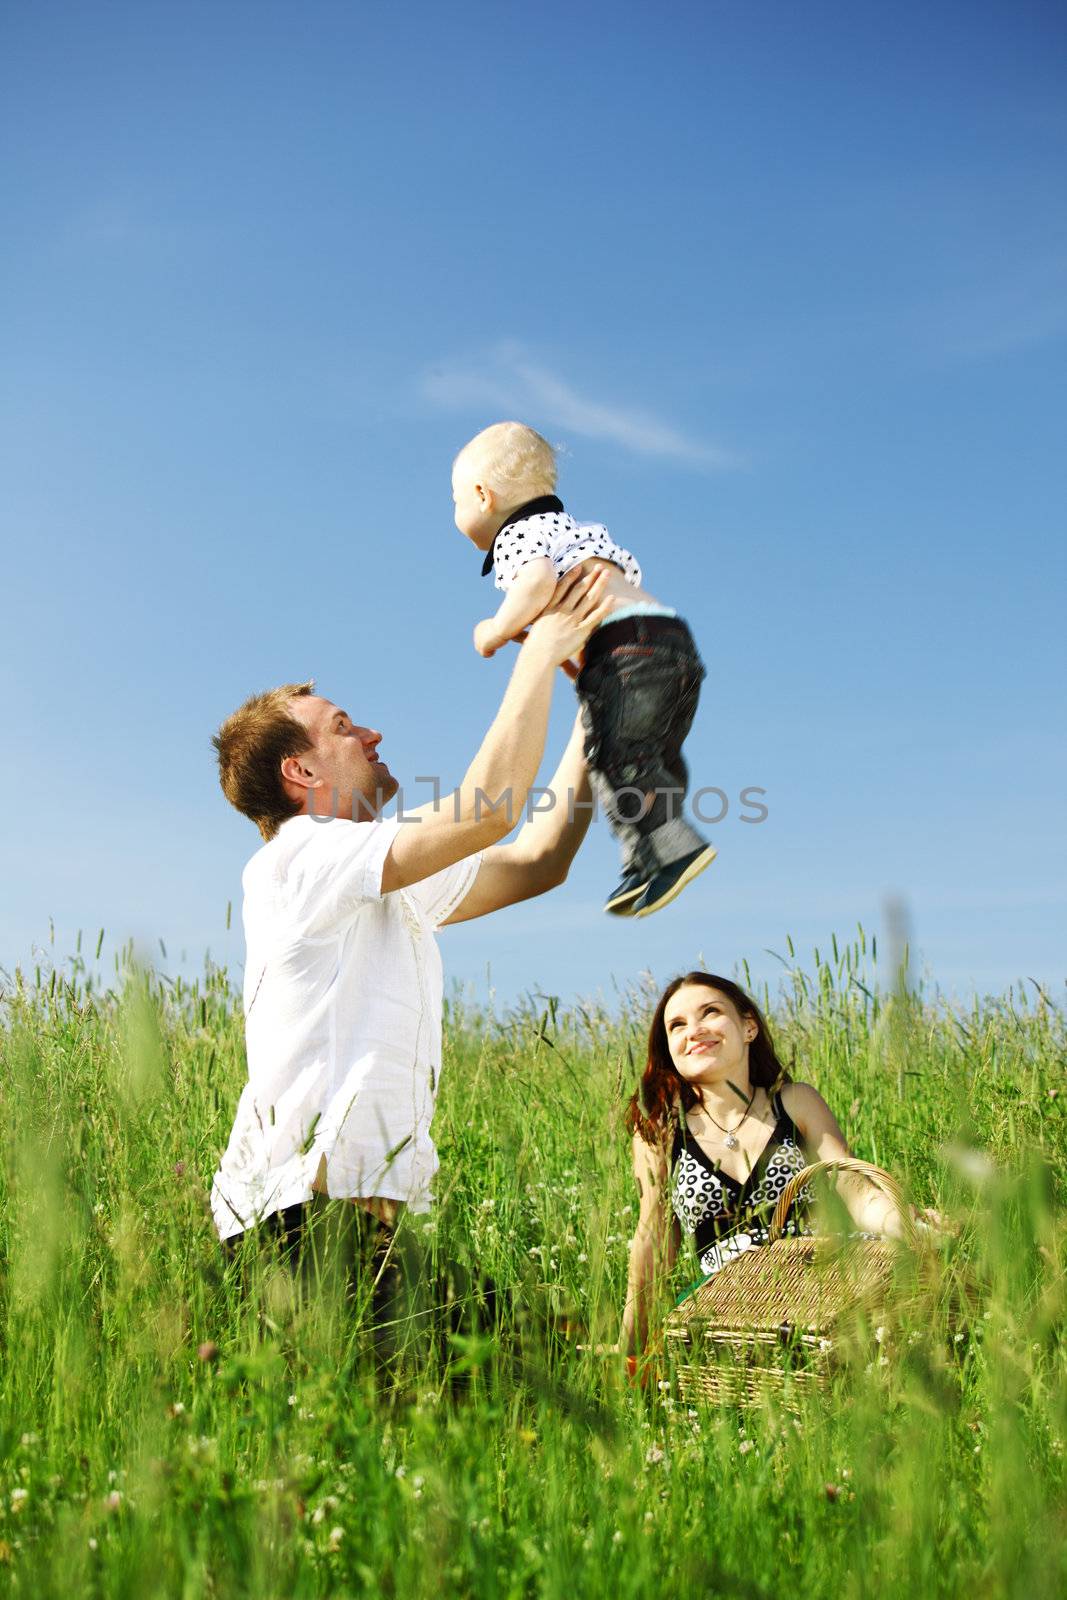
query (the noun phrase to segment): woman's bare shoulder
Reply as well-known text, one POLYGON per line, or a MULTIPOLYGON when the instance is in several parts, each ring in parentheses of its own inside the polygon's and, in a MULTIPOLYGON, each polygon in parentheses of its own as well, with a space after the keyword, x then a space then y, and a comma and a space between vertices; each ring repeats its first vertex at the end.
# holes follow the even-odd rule
POLYGON ((632 1136, 631 1149, 634 1174, 640 1184, 645 1178, 660 1182, 669 1168, 669 1133, 654 1127, 650 1129, 636 1129, 632 1136))
POLYGON ((813 1085, 805 1081, 797 1081, 789 1080, 782 1084, 779 1092, 783 1104, 788 1111, 793 1104, 799 1105, 825 1102, 813 1085))
POLYGON ((789 1081, 782 1086, 780 1092, 780 1102, 790 1117, 799 1127, 812 1117, 816 1118, 831 1111, 827 1103, 812 1084, 802 1081, 789 1081))
POLYGON ((783 1086, 780 1092, 782 1105, 804 1138, 815 1144, 826 1135, 844 1146, 844 1139, 832 1109, 813 1085, 805 1082, 791 1082, 783 1086))

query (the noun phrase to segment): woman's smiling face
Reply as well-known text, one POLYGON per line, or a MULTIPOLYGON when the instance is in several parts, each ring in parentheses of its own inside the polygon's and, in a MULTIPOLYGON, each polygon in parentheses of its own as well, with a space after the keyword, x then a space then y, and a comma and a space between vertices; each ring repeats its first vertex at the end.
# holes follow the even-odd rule
POLYGON ((682 1078, 709 1081, 740 1076, 747 1063, 748 1046, 758 1033, 755 1018, 743 1016, 722 992, 706 985, 685 984, 671 996, 664 1013, 664 1024, 671 1060, 682 1078))

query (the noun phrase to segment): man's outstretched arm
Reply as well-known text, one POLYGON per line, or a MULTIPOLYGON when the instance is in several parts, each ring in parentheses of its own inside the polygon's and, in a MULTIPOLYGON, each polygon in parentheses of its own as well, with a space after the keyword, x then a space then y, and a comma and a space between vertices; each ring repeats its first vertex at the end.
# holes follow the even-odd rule
POLYGON ((592 800, 583 751, 584 735, 579 716, 548 791, 531 790, 530 816, 514 842, 486 850, 471 889, 444 925, 469 920, 543 893, 563 883, 591 820, 592 800))
POLYGON ((454 794, 407 813, 408 826, 399 827, 384 865, 381 885, 383 894, 413 884, 473 854, 499 843, 515 826, 526 805, 527 794, 542 760, 555 668, 580 650, 591 632, 607 616, 611 604, 605 600, 601 573, 591 580, 580 576, 574 584, 561 583, 551 608, 533 624, 522 647, 500 708, 460 787, 454 794))

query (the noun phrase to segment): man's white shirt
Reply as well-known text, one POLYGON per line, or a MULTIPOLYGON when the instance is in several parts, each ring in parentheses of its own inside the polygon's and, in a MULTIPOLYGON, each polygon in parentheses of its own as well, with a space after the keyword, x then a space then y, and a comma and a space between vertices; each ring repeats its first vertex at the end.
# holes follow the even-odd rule
POLYGON ((324 1156, 331 1197, 390 1197, 422 1212, 429 1208, 437 1155, 429 1133, 441 1064, 442 966, 434 932, 465 898, 477 874, 481 856, 473 856, 412 886, 382 895, 383 866, 400 824, 396 821, 317 820, 302 815, 290 820, 250 860, 243 875, 246 958, 244 994, 248 1072, 230 1139, 212 1186, 211 1206, 220 1237, 238 1234, 277 1210, 309 1199, 324 1156))

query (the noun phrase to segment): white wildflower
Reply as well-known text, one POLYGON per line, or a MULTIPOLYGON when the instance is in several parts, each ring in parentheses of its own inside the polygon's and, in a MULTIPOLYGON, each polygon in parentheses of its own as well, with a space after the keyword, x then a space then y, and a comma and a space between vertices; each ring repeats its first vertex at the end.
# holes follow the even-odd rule
POLYGON ((954 1143, 942 1147, 942 1154, 946 1161, 961 1175, 977 1187, 982 1187, 990 1181, 995 1174, 995 1167, 985 1151, 958 1143, 954 1143))

